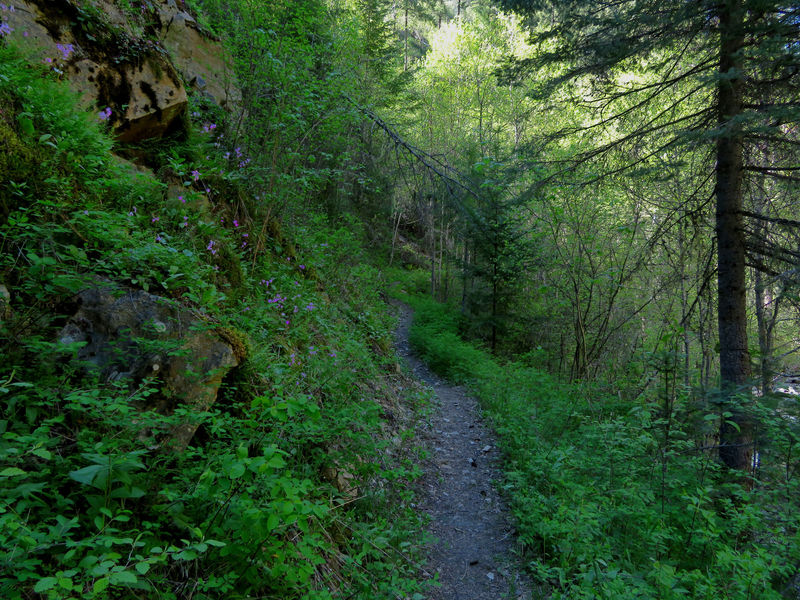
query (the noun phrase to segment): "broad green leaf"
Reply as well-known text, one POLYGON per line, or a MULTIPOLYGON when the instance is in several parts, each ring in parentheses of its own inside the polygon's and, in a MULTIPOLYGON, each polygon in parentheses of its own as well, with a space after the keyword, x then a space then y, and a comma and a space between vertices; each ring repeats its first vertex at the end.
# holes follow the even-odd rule
POLYGON ((92 590, 95 594, 100 593, 107 589, 110 583, 109 577, 103 577, 94 582, 92 590))
POLYGON ((113 572, 109 575, 110 581, 113 585, 126 584, 134 584, 138 582, 138 578, 133 572, 129 571, 121 571, 119 572, 113 572))
POLYGON ((108 470, 108 467, 101 465, 91 465, 80 469, 69 472, 69 477, 74 480, 86 485, 91 485, 95 487, 103 487, 95 483, 95 480, 101 472, 108 470))
POLYGON ((30 452, 35 455, 45 460, 50 460, 52 457, 52 453, 44 448, 36 448, 30 452))
POLYGON ((234 463, 230 469, 229 475, 232 479, 236 479, 240 477, 244 474, 246 469, 244 463, 234 463))
POLYGON ((8 467, 0 471, 0 476, 5 477, 22 476, 27 475, 27 472, 23 470, 16 467, 8 467))
POLYGON ((41 593, 51 589, 58 583, 58 579, 55 577, 46 577, 41 579, 35 584, 34 588, 34 592, 41 593))
POLYGON ((146 562, 140 562, 136 563, 135 568, 137 572, 143 575, 147 573, 150 569, 150 564, 146 562))

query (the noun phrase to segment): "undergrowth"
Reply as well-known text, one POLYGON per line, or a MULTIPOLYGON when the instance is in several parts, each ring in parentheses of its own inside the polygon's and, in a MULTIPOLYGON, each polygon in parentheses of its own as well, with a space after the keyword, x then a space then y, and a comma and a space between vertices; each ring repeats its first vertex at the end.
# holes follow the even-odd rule
MULTIPOLYGON (((159 151, 164 167, 162 180, 113 157, 104 121, 76 107, 76 99, 49 73, 30 65, 10 49, 0 46, 0 146, 14 153, 15 163, 0 162, 0 282, 11 298, 0 307, 0 591, 2 598, 90 599, 95 598, 422 598, 416 570, 420 520, 411 507, 410 483, 417 475, 411 421, 388 425, 384 415, 398 406, 417 407, 424 398, 401 389, 388 348, 392 325, 376 292, 381 286, 379 273, 365 261, 360 237, 345 225, 311 214, 303 227, 281 234, 249 219, 242 204, 229 202, 220 190, 240 190, 233 198, 248 198, 244 160, 232 165, 200 117, 188 142, 163 141, 159 151), (148 409, 166 394, 158 374, 138 381, 109 381, 97 368, 78 359, 84 342, 64 343, 60 332, 75 308, 77 293, 96 287, 146 290, 189 311, 233 346, 243 362, 224 379, 216 402, 207 411, 148 409), (171 431, 188 423, 200 427, 184 451, 169 446, 171 431)), ((176 348, 156 339, 134 341, 148 351, 170 355, 176 348)))
POLYGON ((395 288, 395 294, 412 303, 415 312, 410 341, 434 370, 454 381, 470 386, 499 435, 505 456, 503 488, 513 511, 529 567, 543 596, 554 598, 756 599, 794 597, 792 583, 800 556, 797 509, 798 483, 788 470, 782 473, 781 452, 788 460, 796 433, 778 418, 766 423, 773 441, 769 459, 778 464, 753 483, 730 476, 705 447, 702 429, 693 419, 691 397, 684 393, 668 411, 658 393, 629 401, 592 385, 563 383, 544 372, 516 362, 505 362, 459 337, 460 317, 457 309, 414 294, 413 275, 404 274, 405 287, 395 288))

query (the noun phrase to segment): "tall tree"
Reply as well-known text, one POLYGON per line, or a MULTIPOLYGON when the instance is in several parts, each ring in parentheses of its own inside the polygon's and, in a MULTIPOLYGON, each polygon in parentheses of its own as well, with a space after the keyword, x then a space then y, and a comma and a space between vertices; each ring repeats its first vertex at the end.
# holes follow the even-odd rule
MULTIPOLYGON (((715 183, 718 290, 718 324, 721 386, 730 418, 723 419, 720 431, 720 458, 729 467, 746 470, 752 465, 752 422, 734 399, 745 390, 751 374, 747 335, 746 286, 747 242, 742 200, 745 174, 756 170, 768 177, 791 177, 798 168, 796 151, 784 152, 785 160, 766 167, 744 163, 745 145, 758 139, 784 151, 797 147, 792 133, 800 117, 800 7, 795 3, 761 0, 500 0, 502 5, 526 15, 534 42, 540 44, 541 52, 510 70, 551 68, 541 91, 544 97, 553 93, 596 109, 596 119, 557 131, 553 140, 568 134, 587 134, 588 149, 571 159, 571 165, 605 156, 612 150, 642 148, 646 151, 627 152, 628 159, 610 166, 605 161, 601 175, 633 170, 677 147, 696 149, 709 142, 709 168, 714 170, 715 183)), ((757 220, 762 216, 748 212, 748 219, 757 220)))

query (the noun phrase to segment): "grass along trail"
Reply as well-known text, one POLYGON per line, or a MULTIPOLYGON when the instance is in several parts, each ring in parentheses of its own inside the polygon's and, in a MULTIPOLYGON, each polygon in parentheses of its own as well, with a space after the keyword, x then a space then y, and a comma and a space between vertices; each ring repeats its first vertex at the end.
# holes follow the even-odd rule
POLYGON ((421 482, 421 509, 430 516, 429 530, 437 540, 430 548, 426 572, 438 575, 440 586, 430 588, 429 600, 476 600, 531 599, 531 584, 514 563, 511 551, 516 537, 504 504, 492 482, 502 476, 498 467, 499 455, 493 434, 483 422, 478 404, 463 388, 451 385, 437 377, 411 351, 408 337, 413 313, 409 307, 398 303, 399 321, 396 337, 397 350, 417 377, 432 388, 436 396, 436 405, 429 426, 423 430, 422 436, 429 450, 429 458, 423 466, 425 473, 421 482))

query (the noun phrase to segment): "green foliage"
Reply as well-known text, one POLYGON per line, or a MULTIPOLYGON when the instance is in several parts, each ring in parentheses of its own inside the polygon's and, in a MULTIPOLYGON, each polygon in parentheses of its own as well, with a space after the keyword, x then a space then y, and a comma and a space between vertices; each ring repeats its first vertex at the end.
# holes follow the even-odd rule
MULTIPOLYGON (((708 599, 781 598, 782 586, 791 578, 799 555, 797 510, 781 504, 798 493, 795 477, 749 489, 730 479, 708 451, 697 447, 692 427, 680 413, 693 410, 689 396, 678 396, 668 414, 662 402, 625 401, 594 386, 562 384, 540 370, 512 362, 501 364, 488 353, 458 338, 458 316, 452 308, 426 300, 416 300, 411 340, 432 368, 454 380, 470 384, 498 432, 507 461, 503 489, 507 492, 531 569, 543 592, 554 598, 703 598, 708 599)), ((787 423, 774 423, 770 439, 785 440, 787 423)))
MULTIPOLYGON (((385 427, 382 406, 421 401, 398 393, 385 379, 392 324, 377 294, 381 280, 349 223, 338 225, 310 213, 306 226, 279 230, 273 222, 248 219, 249 185, 259 177, 258 167, 232 161, 207 130, 151 150, 147 159, 160 164, 169 186, 110 156, 111 143, 97 118, 76 108, 76 98, 5 48, 0 48, 0 141, 17 159, 0 162, 4 216, 0 224, 0 274, 12 297, 0 316, 0 591, 3 598, 246 598, 421 597, 416 568, 421 521, 411 507, 410 483, 418 475, 412 434, 398 425, 398 443, 375 433, 385 427), (141 380, 105 381, 93 366, 76 359, 82 344, 57 341, 78 291, 108 281, 178 300, 224 334, 244 363, 224 380, 215 403, 207 412, 172 403, 158 373, 141 380), (177 428, 200 426, 189 447, 181 452, 172 445, 177 428)), ((134 338, 140 349, 160 355, 176 354, 175 344, 134 338)), ((293 171, 279 185, 302 184, 303 173, 293 171)))
POLYGON ((356 143, 352 136, 360 118, 352 106, 342 101, 345 96, 358 96, 355 66, 341 55, 351 50, 352 37, 337 37, 329 26, 326 7, 320 0, 262 3, 199 0, 194 3, 223 38, 233 54, 235 71, 242 94, 242 112, 247 122, 215 123, 225 134, 220 140, 228 152, 231 170, 245 162, 248 167, 246 185, 256 202, 251 213, 253 217, 266 220, 296 209, 348 176, 350 170, 356 168, 349 159, 356 143))

